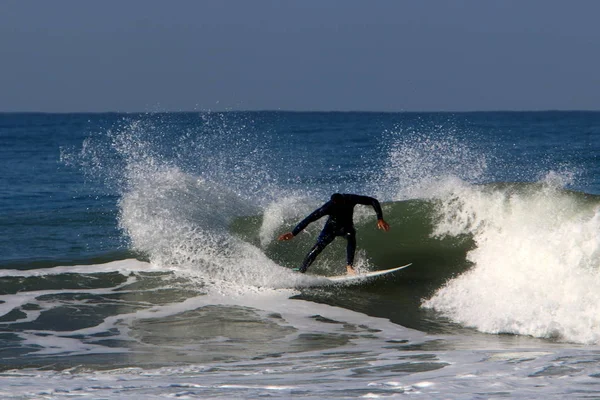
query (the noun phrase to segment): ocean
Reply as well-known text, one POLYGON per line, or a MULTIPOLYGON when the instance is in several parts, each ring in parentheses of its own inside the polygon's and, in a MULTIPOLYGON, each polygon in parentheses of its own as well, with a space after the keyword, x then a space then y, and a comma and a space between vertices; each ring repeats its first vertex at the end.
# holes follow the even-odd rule
POLYGON ((478 399, 517 398, 600 398, 600 112, 363 113, 359 112, 232 112, 64 114, 0 113, 0 397, 4 399, 142 399, 279 398, 338 399, 363 398, 478 399), (305 275, 292 272, 313 244, 324 221, 315 222, 290 242, 277 239, 336 192, 370 195, 380 199, 390 232, 378 231, 372 207, 356 206, 357 251, 356 266, 360 272, 413 264, 392 275, 357 284, 330 285, 322 276, 343 274, 345 267, 345 240, 334 240, 305 275))

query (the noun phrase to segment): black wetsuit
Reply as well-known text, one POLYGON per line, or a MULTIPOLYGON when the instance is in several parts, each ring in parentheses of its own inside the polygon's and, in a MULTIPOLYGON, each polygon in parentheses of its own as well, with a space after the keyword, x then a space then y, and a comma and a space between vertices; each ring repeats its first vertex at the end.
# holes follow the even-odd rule
POLYGON ((353 266, 356 245, 355 230, 353 222, 353 216, 354 206, 358 204, 365 205, 372 205, 377 215, 377 219, 383 219, 381 205, 376 199, 371 197, 352 194, 342 194, 343 200, 339 202, 329 201, 309 215, 296 226, 292 232, 294 236, 301 232, 308 225, 326 215, 330 215, 322 231, 319 236, 317 241, 305 258, 299 272, 305 272, 324 248, 333 241, 336 236, 344 236, 347 240, 347 265, 353 266))

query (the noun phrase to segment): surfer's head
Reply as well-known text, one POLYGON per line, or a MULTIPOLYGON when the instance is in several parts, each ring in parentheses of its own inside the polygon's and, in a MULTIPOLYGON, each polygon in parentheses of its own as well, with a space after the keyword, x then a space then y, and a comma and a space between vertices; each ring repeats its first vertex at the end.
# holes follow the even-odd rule
POLYGON ((335 204, 340 204, 344 202, 344 198, 342 194, 338 193, 335 193, 331 195, 331 201, 335 204))

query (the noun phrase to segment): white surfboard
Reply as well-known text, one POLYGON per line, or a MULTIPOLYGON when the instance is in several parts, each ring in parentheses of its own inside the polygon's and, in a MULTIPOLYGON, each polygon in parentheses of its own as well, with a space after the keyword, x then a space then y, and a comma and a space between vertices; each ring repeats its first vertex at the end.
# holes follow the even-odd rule
POLYGON ((359 281, 366 280, 376 277, 392 273, 401 270, 413 264, 411 263, 405 265, 385 270, 374 271, 361 274, 351 275, 345 275, 325 277, 324 278, 330 281, 338 283, 345 282, 359 281))

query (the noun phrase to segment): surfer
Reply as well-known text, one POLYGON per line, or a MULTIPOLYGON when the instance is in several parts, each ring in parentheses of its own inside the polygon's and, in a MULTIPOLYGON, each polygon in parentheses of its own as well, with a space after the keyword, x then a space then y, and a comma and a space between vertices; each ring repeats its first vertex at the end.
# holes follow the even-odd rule
POLYGON ((343 236, 347 241, 347 273, 354 276, 355 272, 353 265, 356 243, 355 230, 353 222, 353 216, 354 206, 358 204, 365 205, 371 205, 375 210, 377 217, 377 227, 387 232, 390 228, 389 224, 383 219, 382 209, 378 200, 371 197, 352 194, 346 194, 334 193, 331 197, 329 201, 313 212, 298 224, 291 232, 285 233, 279 236, 278 241, 290 240, 303 230, 311 223, 326 215, 329 216, 315 244, 306 256, 300 268, 294 269, 300 272, 304 273, 324 248, 332 242, 336 236, 343 236))

